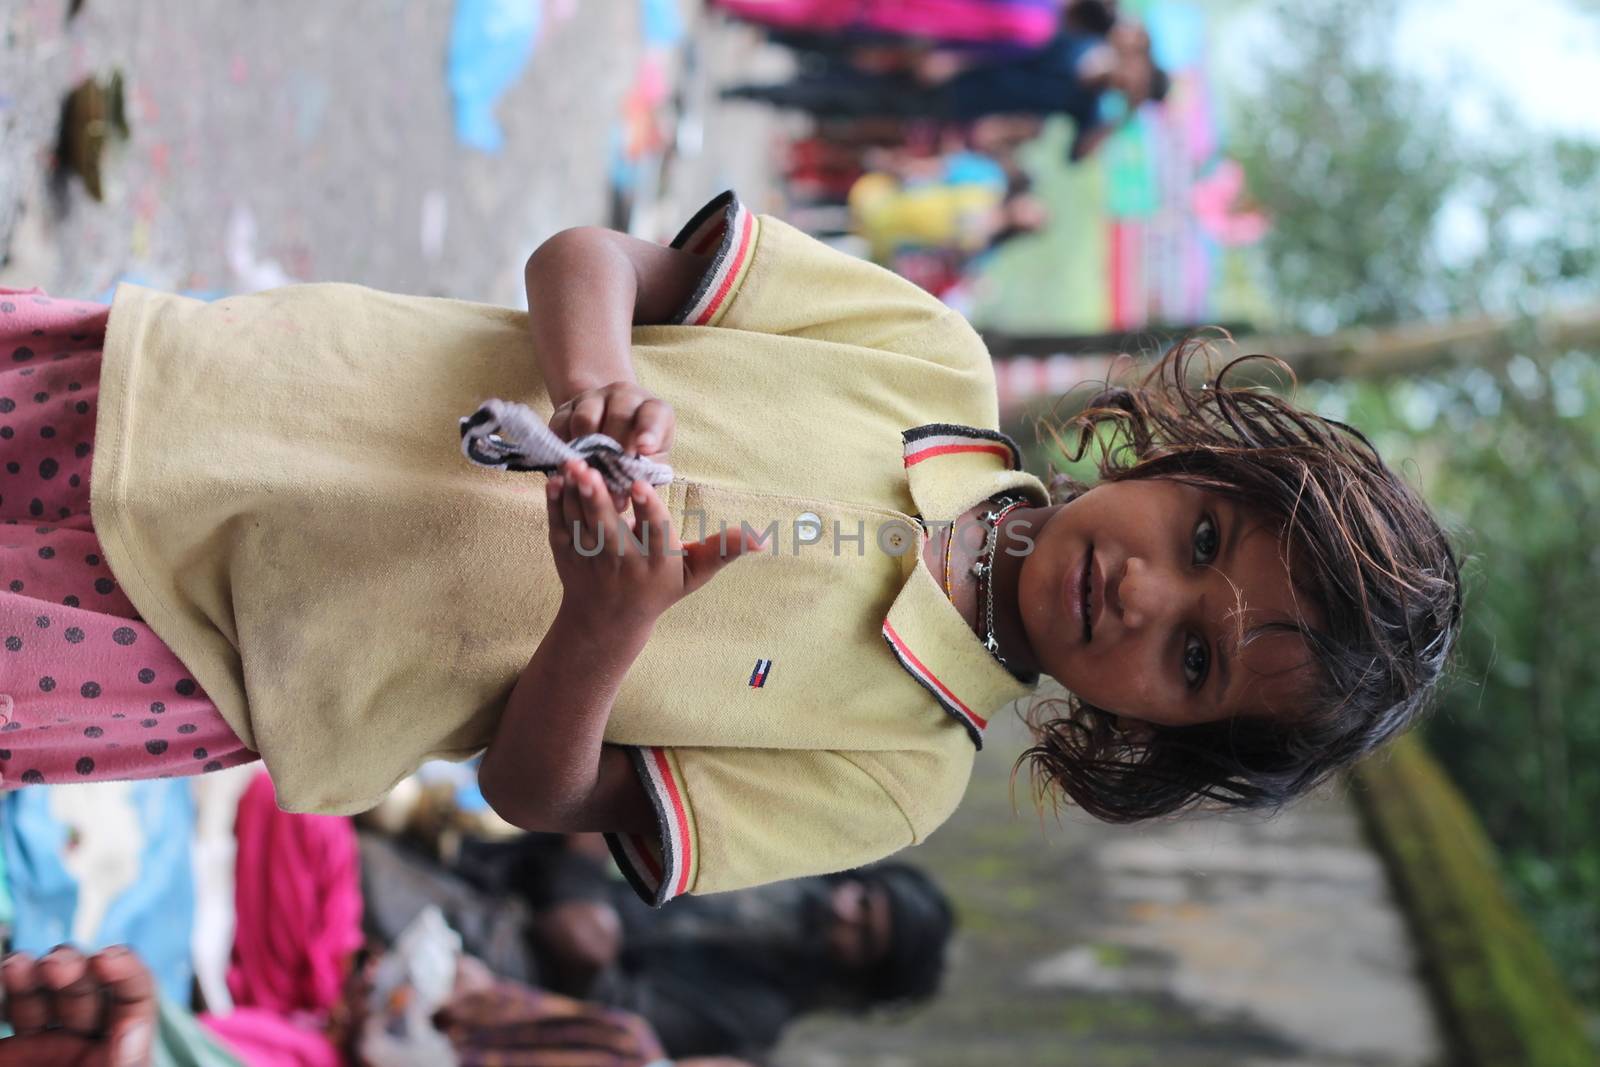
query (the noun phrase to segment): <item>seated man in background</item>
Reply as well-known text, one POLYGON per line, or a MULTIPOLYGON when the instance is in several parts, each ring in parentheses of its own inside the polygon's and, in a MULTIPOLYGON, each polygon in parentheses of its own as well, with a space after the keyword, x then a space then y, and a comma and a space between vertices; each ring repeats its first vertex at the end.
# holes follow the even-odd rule
POLYGON ((635 1013, 647 1020, 670 1056, 735 1056, 758 1059, 775 1047, 785 1027, 805 1013, 826 1010, 861 1013, 880 1007, 915 1004, 933 997, 941 981, 954 914, 945 896, 927 876, 906 864, 883 863, 840 874, 807 878, 730 893, 681 898, 658 910, 644 905, 626 884, 610 875, 603 846, 593 849, 586 836, 531 835, 503 841, 466 840, 450 871, 387 841, 363 834, 362 853, 369 919, 399 929, 430 901, 440 904, 452 926, 463 933, 467 951, 550 990, 635 1013))

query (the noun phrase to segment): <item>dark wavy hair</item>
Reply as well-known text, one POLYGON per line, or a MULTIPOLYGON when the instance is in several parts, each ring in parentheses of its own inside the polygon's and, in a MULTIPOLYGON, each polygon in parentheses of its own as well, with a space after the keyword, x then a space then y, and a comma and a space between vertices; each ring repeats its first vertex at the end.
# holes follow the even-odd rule
MULTIPOLYGON (((1456 556, 1444 532, 1419 497, 1385 464, 1360 430, 1308 413, 1266 387, 1229 384, 1242 364, 1262 360, 1294 377, 1289 365, 1271 356, 1239 356, 1211 375, 1211 340, 1191 335, 1172 348, 1134 386, 1105 388, 1063 426, 1047 418, 1041 427, 1075 463, 1099 440, 1095 461, 1101 483, 1164 477, 1223 495, 1260 512, 1277 528, 1293 585, 1320 608, 1322 628, 1302 620, 1257 626, 1244 640, 1269 630, 1301 633, 1314 659, 1316 680, 1300 714, 1273 719, 1241 716, 1210 724, 1120 730, 1116 716, 1074 697, 1038 699, 1024 713, 1035 742, 1016 762, 1029 767, 1038 799, 1066 797, 1105 822, 1131 822, 1197 807, 1274 810, 1347 767, 1417 722, 1446 667, 1461 625, 1462 593, 1456 556)), ((1050 487, 1053 502, 1064 503, 1088 488, 1052 469, 1050 487)))

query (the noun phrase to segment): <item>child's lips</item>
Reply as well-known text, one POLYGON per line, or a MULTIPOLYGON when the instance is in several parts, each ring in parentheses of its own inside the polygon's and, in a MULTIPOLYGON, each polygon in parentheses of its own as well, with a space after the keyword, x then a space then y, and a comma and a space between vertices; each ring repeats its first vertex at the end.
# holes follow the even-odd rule
POLYGON ((1080 564, 1072 568, 1067 577, 1064 595, 1065 606, 1079 623, 1083 643, 1088 644, 1092 639, 1093 629, 1092 625, 1094 601, 1093 588, 1093 544, 1086 548, 1080 564))

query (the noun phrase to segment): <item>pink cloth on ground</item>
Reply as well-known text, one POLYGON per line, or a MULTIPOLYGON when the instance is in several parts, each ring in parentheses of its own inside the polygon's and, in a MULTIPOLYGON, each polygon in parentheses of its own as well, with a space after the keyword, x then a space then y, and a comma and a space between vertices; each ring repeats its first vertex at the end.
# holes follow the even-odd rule
POLYGON ((184 666, 138 615, 107 566, 90 518, 90 485, 102 349, 109 310, 105 305, 52 298, 38 290, 0 289, 0 790, 34 784, 170 777, 218 770, 258 758, 240 742, 184 666))
POLYGON ((228 982, 236 1010, 228 1016, 201 1015, 200 1021, 254 1067, 337 1067, 344 1062, 339 1050, 321 1033, 327 1013, 343 997, 345 977, 355 951, 363 944, 358 845, 353 825, 348 818, 285 813, 278 809, 270 777, 262 771, 242 795, 236 817, 235 905, 236 931, 228 982))

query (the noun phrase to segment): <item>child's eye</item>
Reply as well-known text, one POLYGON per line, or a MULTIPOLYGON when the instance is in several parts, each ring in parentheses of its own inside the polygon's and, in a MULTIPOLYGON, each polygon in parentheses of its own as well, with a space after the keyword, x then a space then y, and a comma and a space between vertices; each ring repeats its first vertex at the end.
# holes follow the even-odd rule
POLYGON ((1203 516, 1195 527, 1194 538, 1195 557, 1194 562, 1198 565, 1208 564, 1214 561, 1220 546, 1220 538, 1215 521, 1209 516, 1203 516))
POLYGON ((1204 682, 1209 664, 1209 653, 1203 641, 1191 635, 1186 642, 1183 658, 1183 665, 1186 681, 1191 689, 1199 689, 1204 682))

